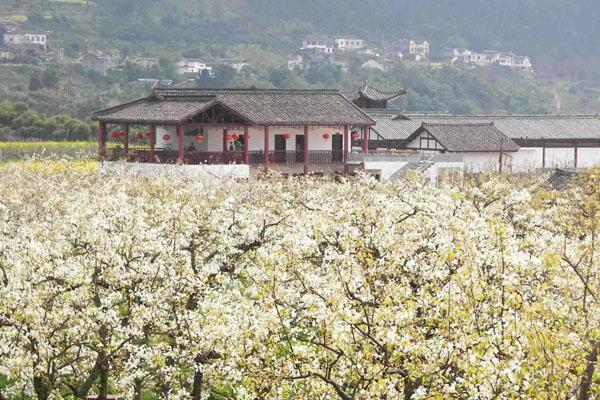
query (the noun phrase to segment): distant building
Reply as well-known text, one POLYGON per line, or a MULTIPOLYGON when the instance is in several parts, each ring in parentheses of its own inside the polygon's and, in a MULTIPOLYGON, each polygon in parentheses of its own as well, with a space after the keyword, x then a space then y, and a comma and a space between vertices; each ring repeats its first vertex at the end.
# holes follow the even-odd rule
POLYGON ((294 55, 288 59, 288 68, 290 71, 299 70, 303 70, 304 68, 304 57, 301 55, 294 55))
POLYGON ((138 58, 134 59, 133 64, 135 64, 143 68, 148 69, 149 69, 159 64, 159 59, 157 58, 138 58))
POLYGON ((110 61, 108 57, 99 56, 91 51, 83 57, 81 61, 84 69, 88 71, 92 70, 102 75, 106 76, 110 63, 110 61))
POLYGON ((366 41, 360 38, 352 36, 338 36, 334 38, 334 47, 342 51, 348 50, 352 51, 354 50, 358 50, 362 49, 366 47, 366 41))
POLYGON ((398 43, 397 50, 401 53, 403 58, 408 59, 413 59, 417 61, 429 58, 430 50, 429 42, 427 40, 413 39, 403 39, 398 43))
POLYGON ((302 43, 301 50, 312 50, 321 51, 330 54, 334 52, 334 43, 330 38, 323 36, 309 35, 304 38, 302 43))
POLYGON ((222 58, 219 60, 219 64, 224 65, 226 65, 234 69, 239 73, 246 67, 250 65, 245 59, 233 58, 222 58))
POLYGON ((12 59, 16 58, 16 54, 14 50, 7 46, 6 45, 0 44, 0 60, 7 61, 14 60, 12 59))
MULTIPOLYGON (((519 56, 511 52, 506 52, 494 50, 486 50, 480 53, 478 52, 472 52, 469 50, 465 50, 463 54, 455 57, 465 64, 472 65, 479 67, 483 67, 493 65, 497 65, 519 70, 531 72, 533 71, 533 65, 529 57, 525 56, 519 56)), ((459 49, 453 49, 456 51, 459 49)))
POLYGON ((205 70, 212 72, 212 67, 207 66, 206 62, 196 59, 183 59, 176 63, 177 72, 179 75, 196 74, 200 73, 205 70))
POLYGON ((47 46, 47 36, 43 34, 29 33, 4 33, 4 42, 9 45, 17 46, 38 45, 46 52, 47 46))
POLYGON ((473 53, 470 50, 462 48, 443 48, 440 53, 440 58, 444 61, 450 63, 448 64, 453 64, 458 62, 461 63, 468 63, 469 56, 473 53))

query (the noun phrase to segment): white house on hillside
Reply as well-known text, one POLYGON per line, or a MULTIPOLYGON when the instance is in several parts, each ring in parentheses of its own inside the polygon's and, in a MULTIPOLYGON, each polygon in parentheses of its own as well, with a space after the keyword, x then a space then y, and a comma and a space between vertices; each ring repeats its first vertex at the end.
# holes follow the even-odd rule
POLYGON ((309 35, 304 38, 302 44, 301 50, 315 50, 330 54, 334 52, 334 45, 331 39, 324 36, 309 35))
POLYGON ((416 60, 424 59, 428 59, 430 52, 429 43, 427 40, 409 39, 404 39, 399 42, 398 46, 398 50, 402 55, 404 59, 412 58, 416 60))
POLYGON ((207 64, 200 60, 194 59, 182 59, 176 63, 177 73, 180 75, 192 74, 196 74, 200 73, 205 70, 212 71, 212 67, 207 66, 207 64))
POLYGON ((342 51, 349 50, 359 50, 366 47, 366 41, 360 38, 352 36, 338 36, 334 38, 334 44, 336 48, 342 51))
POLYGON ((46 52, 47 46, 47 37, 45 34, 27 33, 5 33, 4 36, 4 40, 6 44, 19 46, 20 45, 38 45, 42 47, 46 52))

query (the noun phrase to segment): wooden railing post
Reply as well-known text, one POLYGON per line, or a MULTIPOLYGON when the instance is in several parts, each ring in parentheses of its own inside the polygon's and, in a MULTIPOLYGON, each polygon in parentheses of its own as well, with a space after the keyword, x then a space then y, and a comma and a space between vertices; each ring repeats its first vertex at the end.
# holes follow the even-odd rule
POLYGON ((244 127, 244 147, 243 160, 244 164, 249 164, 249 128, 246 124, 244 127))
POLYGON ((345 124, 344 129, 344 134, 343 155, 344 173, 347 174, 348 172, 347 161, 348 163, 349 143, 349 126, 345 124))
POLYGON ((304 129, 304 150, 303 148, 304 154, 304 174, 308 174, 309 172, 309 164, 310 160, 309 147, 309 126, 305 124, 304 129))
POLYGON ((124 144, 124 157, 126 162, 128 161, 129 151, 129 142, 130 126, 129 124, 125 124, 124 129, 125 133, 124 144))
POLYGON ((177 125, 176 131, 177 129, 178 143, 178 163, 182 165, 185 163, 185 133, 183 125, 177 125))
POLYGON ((99 161, 103 163, 106 157, 106 135, 107 127, 106 122, 99 122, 99 161))
POLYGON ((155 163, 155 154, 156 138, 157 128, 155 124, 151 125, 150 134, 150 138, 149 142, 150 148, 150 153, 149 158, 150 156, 149 162, 151 163, 155 163))
POLYGON ((264 130, 264 166, 265 172, 268 172, 269 168, 269 127, 265 125, 264 130))

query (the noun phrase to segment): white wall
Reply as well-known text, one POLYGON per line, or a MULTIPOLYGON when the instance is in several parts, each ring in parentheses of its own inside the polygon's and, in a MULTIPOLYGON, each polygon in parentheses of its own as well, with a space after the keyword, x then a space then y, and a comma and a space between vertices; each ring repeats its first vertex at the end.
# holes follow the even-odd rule
MULTIPOLYGON (((185 136, 185 146, 186 150, 193 142, 196 149, 199 151, 222 152, 223 148, 223 127, 210 127, 204 129, 204 143, 196 143, 195 136, 185 136)), ((343 127, 309 127, 309 150, 332 150, 332 138, 334 134, 338 133, 343 135, 343 127), (329 133, 330 136, 328 140, 323 139, 323 133, 329 133)), ((283 135, 288 132, 291 136, 286 142, 286 151, 295 151, 296 135, 304 136, 304 127, 269 127, 269 148, 272 152, 275 147, 275 135, 283 135)), ((178 144, 177 131, 174 126, 158 126, 156 136, 156 147, 168 149, 174 151, 178 151, 178 144), (169 141, 163 140, 163 136, 168 133, 171 137, 169 141)), ((249 127, 249 151, 262 151, 264 148, 264 128, 260 127, 249 127)), ((245 133, 243 127, 232 127, 228 129, 228 134, 232 135, 236 134, 241 136, 245 133)))
POLYGON ((407 164, 407 162, 395 161, 387 161, 389 162, 382 161, 378 162, 376 161, 374 162, 365 162, 365 169, 370 172, 375 171, 380 171, 380 178, 383 182, 387 180, 393 175, 407 164))
POLYGON ((187 178, 198 179, 223 180, 234 179, 242 179, 250 177, 250 167, 247 165, 189 165, 181 166, 165 164, 133 163, 117 162, 104 162, 100 168, 109 173, 121 173, 126 172, 144 176, 169 175, 169 174, 182 176, 187 178))

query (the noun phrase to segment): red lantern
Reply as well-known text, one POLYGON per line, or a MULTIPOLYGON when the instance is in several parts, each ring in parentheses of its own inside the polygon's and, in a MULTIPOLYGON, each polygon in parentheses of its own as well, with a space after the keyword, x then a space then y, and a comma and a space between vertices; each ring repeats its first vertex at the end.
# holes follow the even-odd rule
POLYGON ((139 133, 137 133, 135 137, 138 141, 143 139, 144 135, 144 133, 143 135, 140 131, 139 133))
POLYGON ((233 136, 232 134, 232 139, 237 141, 238 139, 239 141, 240 136, 238 134, 234 134, 233 136))
POLYGON ((205 139, 203 135, 197 135, 196 137, 196 141, 200 143, 204 141, 204 139, 205 139))
POLYGON ((283 136, 285 140, 289 140, 291 137, 292 136, 288 133, 285 133, 283 136))
POLYGON ((323 137, 324 140, 328 140, 330 138, 330 134, 328 133, 324 133, 322 137, 323 137))
POLYGON ((351 135, 352 139, 355 140, 359 138, 360 137, 359 133, 355 132, 354 131, 351 135))
POLYGON ((152 132, 151 131, 147 131, 143 133, 143 136, 147 138, 151 137, 152 132))
POLYGON ((162 138, 165 141, 170 141, 171 137, 171 135, 169 134, 164 134, 162 138))
POLYGON ((116 139, 119 138, 123 138, 127 136, 127 132, 125 131, 115 131, 113 132, 112 133, 112 138, 116 139))
POLYGON ((233 140, 233 136, 228 134, 229 135, 225 135, 225 139, 226 141, 230 141, 233 140))

